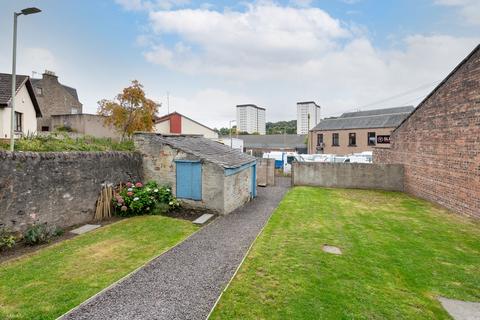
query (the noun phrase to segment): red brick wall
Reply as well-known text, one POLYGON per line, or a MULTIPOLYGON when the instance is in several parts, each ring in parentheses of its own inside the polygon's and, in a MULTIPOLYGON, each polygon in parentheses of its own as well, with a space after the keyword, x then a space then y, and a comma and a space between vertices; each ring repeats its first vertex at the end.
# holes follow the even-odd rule
POLYGON ((459 213, 480 218, 480 50, 478 46, 471 56, 426 100, 417 109, 410 118, 392 133, 391 140, 391 148, 386 150, 378 149, 374 150, 374 162, 381 163, 400 163, 405 165, 405 190, 414 195, 437 203, 459 213))

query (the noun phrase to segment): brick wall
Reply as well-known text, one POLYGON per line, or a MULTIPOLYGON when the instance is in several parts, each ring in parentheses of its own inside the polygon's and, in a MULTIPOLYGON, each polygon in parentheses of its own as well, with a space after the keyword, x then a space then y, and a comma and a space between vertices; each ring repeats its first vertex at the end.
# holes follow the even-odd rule
POLYGON ((61 152, 55 153, 11 152, 0 152, 0 224, 14 231, 24 231, 33 221, 30 215, 34 213, 40 222, 47 222, 59 226, 66 227, 91 221, 94 214, 95 204, 103 183, 108 183, 116 184, 130 180, 137 181, 142 179, 142 163, 140 155, 134 153, 114 152, 61 152))
POLYGON ((400 163, 405 165, 405 190, 414 195, 437 203, 459 213, 480 218, 480 47, 476 48, 457 68, 417 109, 406 122, 393 132, 391 138, 392 142, 390 150, 383 150, 375 149, 374 154, 374 163, 400 163))

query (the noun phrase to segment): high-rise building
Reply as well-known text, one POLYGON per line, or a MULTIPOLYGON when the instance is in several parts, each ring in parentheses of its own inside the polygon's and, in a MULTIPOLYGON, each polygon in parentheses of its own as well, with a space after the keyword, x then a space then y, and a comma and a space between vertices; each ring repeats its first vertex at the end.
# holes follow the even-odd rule
POLYGON ((253 104, 246 104, 242 105, 237 105, 237 130, 240 132, 246 132, 250 134, 254 133, 258 133, 262 135, 266 134, 266 119, 265 112, 266 114, 266 109, 257 106, 253 104))
POLYGON ((304 102, 297 102, 297 134, 308 134, 309 130, 313 129, 320 121, 320 106, 313 101, 308 101, 304 102))

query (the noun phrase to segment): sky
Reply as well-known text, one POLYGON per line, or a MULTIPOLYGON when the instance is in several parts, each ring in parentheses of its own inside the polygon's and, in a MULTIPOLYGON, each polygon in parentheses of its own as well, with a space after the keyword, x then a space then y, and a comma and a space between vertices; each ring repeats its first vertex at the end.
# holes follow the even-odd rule
POLYGON ((17 73, 37 76, 46 69, 55 71, 62 83, 76 88, 85 113, 95 113, 99 99, 111 99, 133 80, 140 80, 148 97, 162 104, 160 116, 175 110, 214 128, 227 127, 230 120, 236 119, 235 105, 251 103, 267 108, 267 121, 291 120, 296 118, 296 102, 313 100, 321 106, 322 116, 335 116, 343 112, 418 104, 480 41, 480 0, 305 0, 261 1, 125 0, 0 0, 0 72, 11 73, 12 28, 13 12, 34 5, 43 11, 39 14, 19 17, 17 73))

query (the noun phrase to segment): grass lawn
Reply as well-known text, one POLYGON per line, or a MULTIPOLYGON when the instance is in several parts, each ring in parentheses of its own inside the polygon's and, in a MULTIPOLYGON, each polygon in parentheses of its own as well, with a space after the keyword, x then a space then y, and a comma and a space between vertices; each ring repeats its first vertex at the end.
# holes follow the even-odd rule
POLYGON ((327 189, 298 187, 291 190, 274 213, 270 221, 252 249, 244 264, 215 309, 211 319, 449 319, 448 315, 436 300, 436 296, 480 302, 480 223, 450 213, 427 202, 412 198, 402 193, 361 190, 327 189), (338 256, 326 253, 321 250, 323 243, 341 247, 344 255, 338 256))
POLYGON ((82 302, 109 285, 181 241, 197 229, 191 222, 160 216, 143 216, 127 219, 48 247, 23 258, 0 264, 0 319, 54 319, 82 302))

